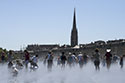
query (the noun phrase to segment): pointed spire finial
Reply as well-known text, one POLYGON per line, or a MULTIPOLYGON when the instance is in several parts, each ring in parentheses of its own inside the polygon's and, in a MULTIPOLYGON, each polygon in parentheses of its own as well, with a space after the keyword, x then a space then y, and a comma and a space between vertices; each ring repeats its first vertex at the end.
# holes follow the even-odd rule
POLYGON ((78 34, 76 26, 76 11, 74 6, 74 10, 73 21, 73 27, 71 33, 71 46, 73 47, 77 45, 78 45, 78 34))
POLYGON ((76 12, 75 14, 76 10, 74 6, 74 12, 73 23, 73 28, 76 28, 76 12))
POLYGON ((74 13, 76 9, 74 6, 74 13))

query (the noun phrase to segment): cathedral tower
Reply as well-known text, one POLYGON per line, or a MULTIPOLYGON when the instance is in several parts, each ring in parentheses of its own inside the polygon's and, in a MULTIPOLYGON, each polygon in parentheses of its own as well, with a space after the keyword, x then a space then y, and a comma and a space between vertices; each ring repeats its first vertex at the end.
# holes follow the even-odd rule
POLYGON ((74 7, 74 12, 73 23, 73 27, 71 33, 71 46, 73 47, 77 45, 78 45, 78 32, 76 26, 76 18, 75 13, 75 9, 74 7))

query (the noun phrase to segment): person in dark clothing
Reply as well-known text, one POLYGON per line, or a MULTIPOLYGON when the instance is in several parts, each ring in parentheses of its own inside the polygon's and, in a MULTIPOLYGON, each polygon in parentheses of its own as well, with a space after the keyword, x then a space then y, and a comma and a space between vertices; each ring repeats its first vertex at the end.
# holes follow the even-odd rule
POLYGON ((115 53, 112 58, 113 63, 117 63, 118 57, 115 53))
POLYGON ((112 55, 110 52, 112 50, 108 49, 107 48, 107 53, 105 54, 107 67, 109 69, 111 65, 112 55))
POLYGON ((30 60, 30 56, 28 51, 26 50, 24 51, 25 55, 25 66, 27 69, 28 65, 28 64, 30 60))
POLYGON ((83 58, 84 64, 88 63, 87 62, 88 57, 87 57, 86 53, 84 53, 83 58))
POLYGON ((100 69, 99 64, 100 66, 100 59, 99 50, 97 49, 96 48, 95 53, 93 57, 94 57, 94 61, 95 69, 98 70, 100 69))
POLYGON ((10 49, 8 56, 8 60, 9 62, 12 61, 12 51, 10 49))
POLYGON ((3 51, 1 54, 1 60, 3 64, 5 61, 5 53, 3 51))
POLYGON ((120 65, 122 69, 123 67, 123 56, 121 56, 120 59, 120 65))
POLYGON ((62 67, 66 66, 65 65, 65 63, 67 59, 65 55, 64 56, 64 52, 63 51, 61 56, 60 56, 62 67))

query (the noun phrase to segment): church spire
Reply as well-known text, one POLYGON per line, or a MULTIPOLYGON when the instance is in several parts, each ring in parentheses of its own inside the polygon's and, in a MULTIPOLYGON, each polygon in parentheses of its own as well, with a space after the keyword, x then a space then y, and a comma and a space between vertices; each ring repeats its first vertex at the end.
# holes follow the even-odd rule
POLYGON ((76 26, 76 12, 74 7, 74 11, 73 22, 73 27, 71 33, 71 46, 73 47, 77 45, 78 45, 78 34, 76 26))
POLYGON ((73 28, 76 28, 76 18, 75 13, 75 9, 74 7, 74 12, 73 23, 73 28))

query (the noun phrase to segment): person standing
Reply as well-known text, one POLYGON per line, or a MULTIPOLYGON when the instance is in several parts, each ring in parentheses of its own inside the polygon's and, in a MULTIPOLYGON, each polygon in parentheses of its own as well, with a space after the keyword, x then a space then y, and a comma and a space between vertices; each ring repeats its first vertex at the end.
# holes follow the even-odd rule
POLYGON ((78 55, 78 62, 81 69, 83 66, 83 54, 80 52, 78 55))
POLYGON ((8 56, 8 62, 11 62, 12 60, 12 51, 10 49, 8 56))
POLYGON ((95 54, 92 56, 94 57, 94 61, 95 69, 98 70, 100 69, 99 64, 100 66, 100 60, 99 56, 100 58, 99 51, 97 48, 95 51, 95 54))
POLYGON ((72 65, 75 66, 75 64, 76 64, 78 60, 75 53, 74 52, 71 56, 72 58, 72 65))
POLYGON ((71 54, 70 52, 67 58, 67 63, 71 68, 73 60, 71 54))
POLYGON ((112 56, 111 52, 110 54, 111 50, 109 49, 107 49, 107 53, 105 55, 106 59, 107 69, 109 69, 111 64, 112 56))
POLYGON ((38 61, 38 55, 36 55, 32 57, 31 65, 33 69, 36 67, 38 68, 38 63, 37 65, 38 61))
POLYGON ((123 56, 121 56, 120 59, 120 65, 122 69, 123 67, 123 56))
POLYGON ((24 51, 25 55, 25 66, 27 69, 28 65, 28 64, 30 60, 30 56, 28 51, 26 50, 24 51))
POLYGON ((48 64, 47 67, 49 71, 51 71, 53 63, 53 56, 51 52, 49 52, 45 59, 46 59, 48 64))
POLYGON ((5 61, 5 55, 4 51, 2 51, 1 56, 1 62, 4 63, 5 61))
POLYGON ((65 67, 65 64, 67 59, 63 51, 61 56, 60 56, 62 67, 65 67))
POLYGON ((87 64, 87 61, 88 57, 86 53, 84 53, 83 58, 84 65, 85 64, 87 64))

